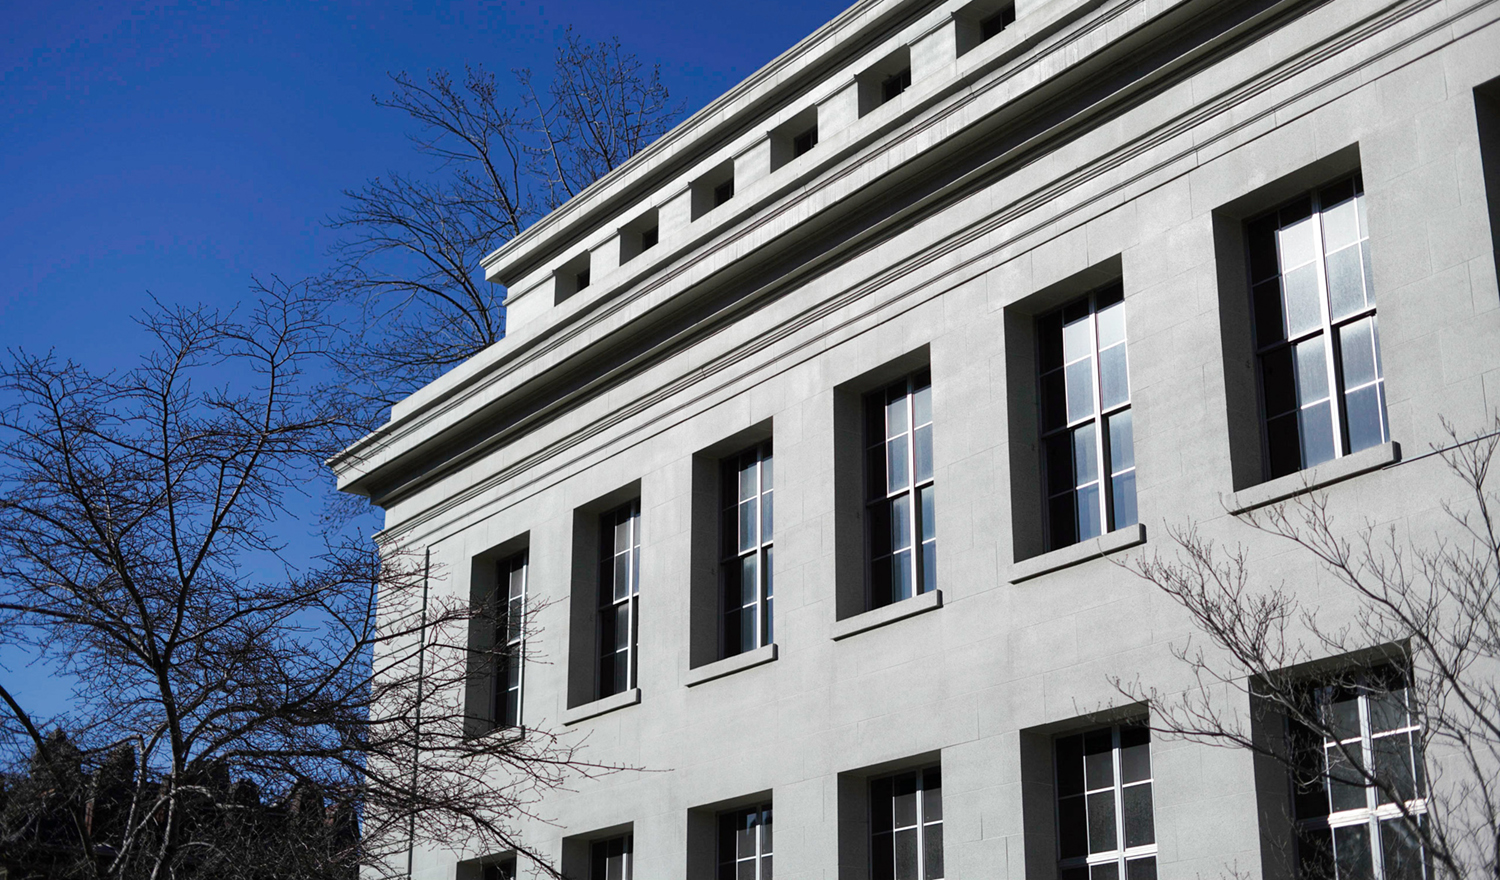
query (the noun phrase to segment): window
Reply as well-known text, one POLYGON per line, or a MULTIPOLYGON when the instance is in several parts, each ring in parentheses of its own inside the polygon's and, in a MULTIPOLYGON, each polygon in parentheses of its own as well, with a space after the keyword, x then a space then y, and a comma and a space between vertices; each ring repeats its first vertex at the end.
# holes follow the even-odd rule
POLYGON ((997 35, 1006 27, 1016 20, 1015 4, 1011 2, 1005 4, 997 11, 981 20, 979 24, 981 41, 986 41, 997 35))
POLYGON ((590 848, 590 880, 632 880, 632 852, 633 834, 626 834, 621 836, 593 842, 590 848))
POLYGON ((729 201, 734 196, 734 180, 731 178, 716 185, 713 190, 713 206, 717 207, 729 201))
POLYGON ((1157 847, 1154 832, 1149 729, 1142 725, 1129 724, 1111 726, 1055 739, 1059 880, 1155 880, 1157 847))
POLYGON ((515 859, 504 859, 504 860, 484 865, 482 872, 483 880, 516 880, 515 859))
POLYGON ((1038 344, 1047 550, 1064 547, 1137 522, 1133 437, 1122 284, 1114 283, 1037 320, 1038 344))
POLYGON ((868 528, 870 607, 881 607, 937 588, 933 457, 931 386, 930 371, 923 369, 866 397, 866 499, 868 528))
POLYGON ((766 804, 728 812, 719 815, 718 848, 718 880, 772 880, 772 819, 771 804, 766 804))
POLYGON ((575 274, 574 291, 580 291, 588 287, 590 282, 590 273, 588 269, 585 269, 575 274))
POLYGON ((889 102, 897 97, 910 87, 912 81, 910 67, 908 66, 884 78, 881 83, 881 103, 889 102))
POLYGON ((723 656, 731 656, 774 642, 773 619, 773 469, 771 444, 767 442, 738 455, 725 459, 722 466, 721 570, 723 574, 723 656))
POLYGON ((1351 880, 1356 877, 1383 880, 1420 880, 1427 873, 1416 821, 1420 823, 1427 810, 1420 727, 1412 716, 1405 674, 1388 666, 1359 675, 1347 682, 1309 689, 1307 711, 1318 729, 1294 723, 1289 733, 1294 754, 1293 795, 1298 841, 1299 874, 1317 880, 1351 880))
POLYGON ((818 132, 816 126, 793 137, 792 142, 792 157, 798 157, 810 151, 818 142, 818 132))
POLYGON ((1357 175, 1309 193, 1247 225, 1248 259, 1253 306, 1255 343, 1259 368, 1266 469, 1272 479, 1388 441, 1389 436, 1362 183, 1357 175))
POLYGON ((623 692, 635 686, 638 619, 640 549, 639 523, 640 513, 639 501, 635 500, 602 516, 600 522, 600 558, 598 624, 598 659, 597 696, 601 698, 623 692))
POLYGON ((495 715, 496 727, 507 728, 521 726, 521 701, 524 665, 523 660, 523 629, 527 583, 528 553, 523 551, 497 562, 496 621, 494 643, 496 650, 496 671, 493 678, 495 715))
POLYGON ((944 877, 941 788, 941 769, 935 766, 873 780, 870 784, 872 869, 871 880, 940 880, 944 877))
POLYGON ((640 232, 640 251, 644 251, 656 246, 659 240, 659 225, 654 225, 645 229, 640 232))

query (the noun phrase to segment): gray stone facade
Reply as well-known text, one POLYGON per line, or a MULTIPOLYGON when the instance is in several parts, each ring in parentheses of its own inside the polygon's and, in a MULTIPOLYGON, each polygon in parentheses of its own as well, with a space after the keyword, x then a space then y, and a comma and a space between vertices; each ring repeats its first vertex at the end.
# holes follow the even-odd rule
MULTIPOLYGON (((1171 652, 1192 630, 1178 606, 1114 563, 1127 554, 1171 551, 1167 528, 1195 522, 1207 536, 1245 542, 1258 570, 1334 614, 1345 600, 1305 559, 1238 526, 1228 514, 1320 484, 1341 523, 1393 523, 1410 534, 1438 528, 1451 483, 1429 448, 1444 441, 1443 417, 1472 433, 1500 408, 1499 143, 1493 84, 1500 75, 1500 4, 1486 0, 1022 0, 1014 23, 981 42, 976 21, 999 3, 863 0, 487 260, 490 279, 507 285, 510 336, 396 407, 389 423, 336 464, 342 488, 366 494, 386 510, 388 539, 432 551, 439 591, 467 597, 501 549, 528 549, 530 595, 547 600, 526 670, 521 723, 587 737, 587 757, 662 771, 607 775, 551 797, 525 835, 583 879, 588 840, 629 829, 637 879, 712 877, 714 810, 774 800, 778 878, 868 878, 867 779, 886 770, 941 763, 947 879, 1057 877, 1050 737, 1121 701, 1115 678, 1174 693, 1193 684, 1171 652), (1391 442, 1268 482, 1251 329, 1244 223, 1290 198, 1355 172, 1362 176, 1391 442), (1047 552, 1037 418, 1036 317, 1112 280, 1123 284, 1140 524, 1047 552), (920 367, 930 369, 939 590, 867 611, 860 395, 920 367), (719 660, 718 459, 768 438, 775 454, 775 645, 719 660), (598 513, 635 497, 640 503, 639 644, 634 686, 595 701, 598 513), (911 87, 880 104, 879 84, 909 63, 911 87), (812 123, 818 143, 798 156, 790 145, 812 123), (712 204, 727 173, 734 195, 712 204)), ((1279 876, 1274 827, 1262 827, 1268 784, 1246 752, 1157 740, 1152 747, 1158 876, 1170 880, 1216 875, 1279 876)), ((479 877, 475 853, 458 840, 450 849, 416 852, 416 878, 479 877)))

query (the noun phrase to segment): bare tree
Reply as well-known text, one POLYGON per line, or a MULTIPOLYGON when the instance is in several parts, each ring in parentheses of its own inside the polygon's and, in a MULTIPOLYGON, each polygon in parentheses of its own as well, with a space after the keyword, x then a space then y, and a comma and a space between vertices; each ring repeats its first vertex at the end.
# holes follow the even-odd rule
POLYGON ((656 68, 648 70, 617 41, 587 44, 570 30, 557 50, 552 79, 541 88, 529 70, 515 71, 518 99, 509 101, 491 72, 471 66, 459 81, 443 70, 420 79, 403 72, 392 77, 395 91, 375 103, 405 113, 418 127, 411 140, 420 153, 437 161, 437 174, 430 178, 392 174, 345 193, 347 205, 329 224, 346 235, 334 249, 337 265, 321 282, 329 296, 359 305, 362 329, 344 353, 343 366, 369 400, 382 409, 504 336, 503 294, 482 279, 481 259, 617 166, 669 129, 683 108, 672 105, 656 68))
POLYGON ((1182 606, 1207 644, 1178 644, 1173 650, 1195 675, 1196 687, 1175 695, 1117 681, 1123 694, 1152 703, 1154 728, 1189 740, 1249 750, 1288 783, 1280 818, 1287 845, 1281 870, 1311 876, 1417 878, 1434 873, 1453 880, 1500 876, 1500 551, 1500 499, 1489 478, 1500 439, 1500 420, 1489 432, 1463 439, 1448 425, 1449 442, 1436 452, 1462 492, 1442 509, 1450 526, 1429 536, 1401 534, 1396 525, 1345 527, 1330 513, 1326 494, 1316 493, 1236 517, 1244 526, 1286 542, 1320 571, 1319 582, 1337 585, 1332 595, 1349 607, 1321 608, 1297 589, 1258 578, 1247 550, 1205 538, 1194 526, 1171 531, 1176 551, 1127 564, 1182 606))
POLYGON ((333 339, 320 301, 300 286, 263 285, 259 303, 243 318, 204 309, 158 309, 142 321, 155 345, 133 371, 102 375, 50 356, 12 355, 0 379, 0 641, 31 651, 78 682, 73 709, 60 718, 38 718, 0 681, 0 748, 10 760, 0 793, 0 863, 45 864, 43 875, 91 877, 337 877, 362 866, 394 875, 405 869, 405 853, 427 841, 466 841, 480 851, 512 850, 550 875, 557 872, 510 831, 544 793, 575 775, 600 772, 546 731, 476 736, 464 707, 463 691, 489 667, 466 650, 468 629, 486 624, 487 606, 438 599, 426 560, 331 528, 311 554, 288 542, 307 486, 319 483, 324 458, 346 445, 355 429, 334 392, 311 380, 333 339))

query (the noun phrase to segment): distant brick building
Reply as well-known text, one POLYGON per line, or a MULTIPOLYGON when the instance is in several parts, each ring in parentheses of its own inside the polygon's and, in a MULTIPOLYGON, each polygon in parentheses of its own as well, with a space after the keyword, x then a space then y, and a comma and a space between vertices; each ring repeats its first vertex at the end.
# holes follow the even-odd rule
MULTIPOLYGON (((511 665, 466 699, 489 724, 587 731, 588 757, 671 772, 612 775, 551 798, 527 834, 581 880, 740 877, 834 878, 1181 880, 1225 872, 1280 878, 1297 870, 1292 827, 1339 850, 1341 876, 1407 877, 1412 863, 1378 802, 1293 805, 1286 778, 1260 772, 1249 753, 1154 739, 1110 682, 1114 675, 1171 693, 1193 683, 1168 647, 1192 631, 1177 605, 1101 556, 1166 549, 1164 524, 1186 523, 1260 547, 1226 516, 1319 487, 1347 521, 1432 521, 1440 461, 1412 456, 1443 440, 1440 418, 1476 430, 1500 404, 1500 308, 1495 251, 1500 191, 1500 5, 1480 0, 1020 0, 863 0, 487 259, 489 279, 506 285, 509 337, 395 407, 390 422, 339 463, 341 485, 385 507, 389 536, 432 553, 455 596, 549 599, 533 649, 553 662, 511 665)), ((470 851, 458 840, 450 850, 416 852, 417 878, 506 876, 506 854, 470 851)), ((1359 702, 1362 740, 1413 749, 1408 717, 1380 720, 1359 702)), ((1336 602, 1310 568, 1277 569, 1312 605, 1336 602)))

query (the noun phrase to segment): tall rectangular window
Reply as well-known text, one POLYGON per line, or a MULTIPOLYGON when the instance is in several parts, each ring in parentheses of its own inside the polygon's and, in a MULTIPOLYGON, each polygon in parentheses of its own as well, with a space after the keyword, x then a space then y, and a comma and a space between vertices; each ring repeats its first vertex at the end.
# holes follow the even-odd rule
POLYGON ((774 640, 773 619, 773 461, 771 444, 767 442, 723 461, 722 469, 721 569, 724 577, 723 620, 723 656, 732 656, 770 643, 774 640))
POLYGON ((718 880, 772 880, 772 807, 768 804, 726 812, 719 816, 718 851, 718 880))
POLYGON ((635 686, 637 661, 640 543, 639 527, 640 511, 638 499, 601 516, 598 624, 598 698, 623 692, 635 686))
POLYGON ((1310 688, 1307 709, 1318 729, 1294 723, 1290 732, 1294 758, 1293 786, 1300 876, 1313 880, 1421 880, 1427 873, 1418 827, 1427 811, 1421 728, 1412 714, 1405 672, 1386 666, 1337 685, 1310 688))
POLYGON ((937 588, 931 374, 925 368, 866 397, 866 485, 871 607, 881 607, 937 588))
POLYGON ((498 562, 496 587, 497 615, 494 641, 496 652, 496 673, 493 678, 495 715, 496 726, 504 728, 517 727, 521 722, 521 703, 524 668, 524 618, 527 583, 528 552, 522 551, 498 562))
POLYGON ((876 779, 870 783, 872 869, 871 880, 940 880, 944 877, 941 770, 935 766, 876 779))
POLYGON ((1248 260, 1253 303, 1255 344, 1258 355, 1266 464, 1269 477, 1279 477, 1388 441, 1389 437, 1363 189, 1359 174, 1311 192, 1247 224, 1248 260))
POLYGON ((633 834, 626 834, 621 836, 592 842, 590 853, 590 880, 632 880, 632 862, 633 834))
POLYGON ((1122 284, 1114 283, 1037 320, 1041 410, 1041 428, 1044 462, 1048 550, 1064 547, 1137 522, 1132 416, 1122 284))
POLYGON ((1057 831, 1060 880, 1155 880, 1156 864, 1149 729, 1143 725, 1115 725, 1056 739, 1054 744, 1057 800, 1057 831))

